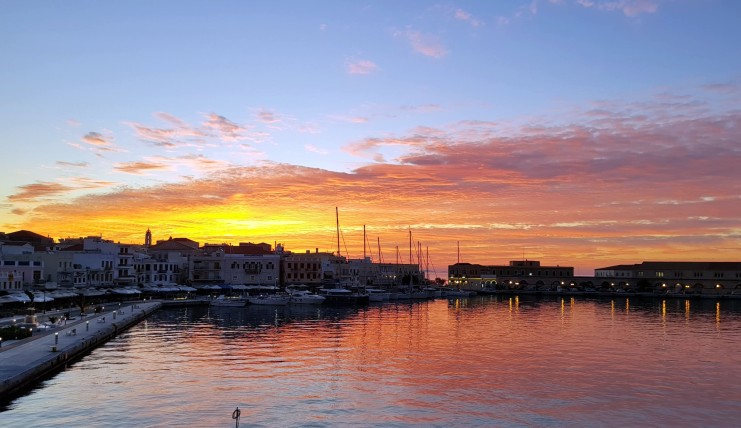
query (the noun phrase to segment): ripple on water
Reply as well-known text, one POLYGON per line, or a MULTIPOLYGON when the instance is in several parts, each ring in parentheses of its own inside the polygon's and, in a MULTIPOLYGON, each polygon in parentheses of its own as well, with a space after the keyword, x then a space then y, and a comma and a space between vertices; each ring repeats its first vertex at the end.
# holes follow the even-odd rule
POLYGON ((190 308, 161 311, 98 349, 25 396, 16 399, 0 416, 3 426, 88 426, 115 422, 128 426, 232 426, 231 413, 237 406, 242 410, 242 422, 251 426, 618 426, 731 426, 741 415, 735 398, 741 391, 738 381, 741 376, 741 312, 673 301, 595 300, 478 297, 417 303, 375 305, 364 309, 319 308, 307 310, 253 308, 225 310, 190 308), (39 409, 54 409, 53 415, 39 409))

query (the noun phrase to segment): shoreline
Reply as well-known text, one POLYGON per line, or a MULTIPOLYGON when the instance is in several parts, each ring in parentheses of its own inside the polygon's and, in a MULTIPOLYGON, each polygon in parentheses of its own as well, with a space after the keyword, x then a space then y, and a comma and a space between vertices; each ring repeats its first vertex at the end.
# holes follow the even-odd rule
POLYGON ((479 295, 502 295, 506 296, 523 295, 534 296, 565 297, 600 297, 598 298, 633 297, 663 299, 669 298, 674 299, 711 300, 741 300, 741 295, 717 294, 719 295, 701 294, 663 293, 643 292, 610 292, 588 291, 552 291, 530 290, 469 290, 475 292, 479 295))
POLYGON ((115 309, 79 318, 62 326, 44 331, 27 338, 0 347, 0 403, 4 403, 30 389, 43 379, 62 370, 69 364, 75 361, 134 325, 140 322, 165 305, 158 301, 147 301, 114 308, 115 309))

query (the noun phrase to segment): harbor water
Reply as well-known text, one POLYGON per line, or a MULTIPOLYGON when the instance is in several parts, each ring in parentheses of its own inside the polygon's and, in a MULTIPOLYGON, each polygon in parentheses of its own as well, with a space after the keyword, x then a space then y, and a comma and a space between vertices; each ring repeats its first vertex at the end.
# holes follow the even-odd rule
POLYGON ((19 397, 0 405, 0 424, 4 427, 46 427, 75 426, 234 427, 233 410, 241 409, 240 427, 357 426, 565 427, 578 426, 735 426, 741 418, 741 301, 666 299, 500 296, 480 296, 461 299, 441 299, 411 303, 387 303, 358 308, 305 307, 256 307, 238 308, 190 307, 161 310, 19 397))

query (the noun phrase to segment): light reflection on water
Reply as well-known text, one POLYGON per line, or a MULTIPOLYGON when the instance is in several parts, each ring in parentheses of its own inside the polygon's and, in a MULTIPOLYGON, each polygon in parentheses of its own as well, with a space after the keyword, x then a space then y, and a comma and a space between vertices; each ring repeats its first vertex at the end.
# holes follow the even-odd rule
POLYGON ((190 308, 160 311, 0 411, 2 426, 235 426, 230 414, 238 406, 242 411, 241 426, 638 426, 732 426, 741 416, 737 399, 741 392, 741 302, 624 299, 600 300, 515 296, 444 300, 407 304, 388 304, 359 309, 305 308, 190 308))

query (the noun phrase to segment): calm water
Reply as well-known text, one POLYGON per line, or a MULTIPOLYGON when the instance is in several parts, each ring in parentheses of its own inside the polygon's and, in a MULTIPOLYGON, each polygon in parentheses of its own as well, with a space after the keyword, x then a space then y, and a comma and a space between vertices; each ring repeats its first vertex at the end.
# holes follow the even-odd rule
POLYGON ((461 300, 439 300, 409 304, 388 304, 361 309, 189 308, 161 311, 0 410, 0 425, 5 427, 84 426, 154 426, 233 427, 232 412, 238 406, 242 411, 241 426, 734 426, 741 417, 741 302, 618 299, 608 300, 479 297, 461 300))

